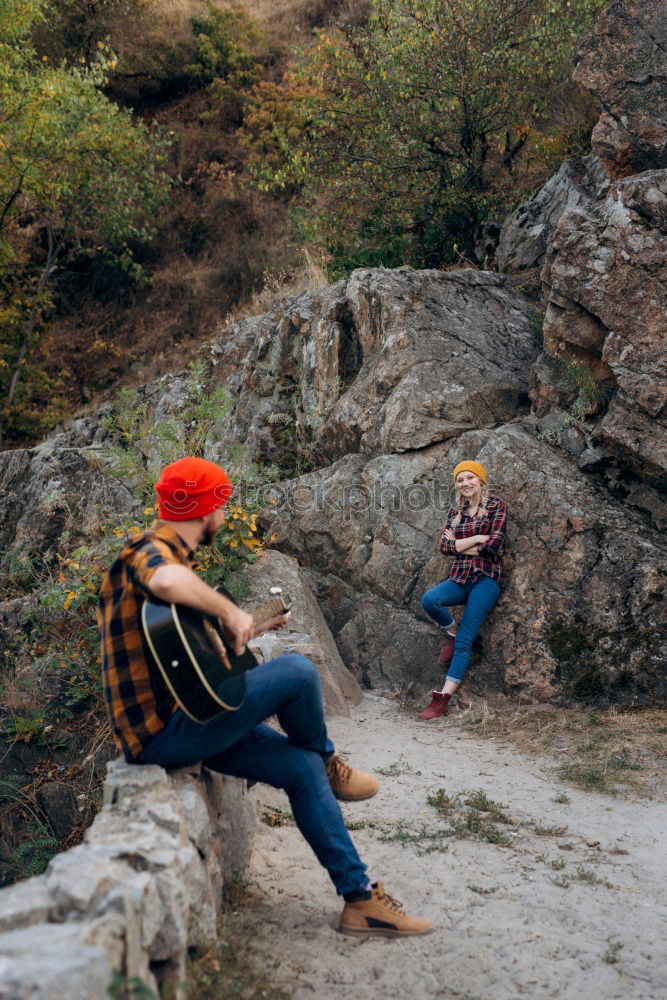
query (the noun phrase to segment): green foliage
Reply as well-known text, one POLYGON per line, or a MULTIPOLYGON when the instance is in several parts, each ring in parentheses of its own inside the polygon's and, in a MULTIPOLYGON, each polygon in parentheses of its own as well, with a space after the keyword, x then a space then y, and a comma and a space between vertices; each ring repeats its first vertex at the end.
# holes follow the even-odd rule
POLYGON ((238 2, 231 0, 223 8, 207 0, 206 14, 190 18, 195 45, 190 55, 191 61, 184 69, 192 83, 207 88, 209 109, 202 113, 202 120, 209 122, 217 129, 235 128, 241 125, 254 86, 259 82, 263 69, 259 50, 262 37, 255 22, 238 2))
POLYGON ((20 845, 14 854, 14 863, 20 873, 20 878, 29 878, 43 873, 52 857, 57 853, 60 847, 60 842, 53 834, 47 826, 40 822, 34 821, 29 825, 26 842, 20 845))
POLYGON ((281 92, 258 92, 256 113, 249 116, 247 133, 252 152, 251 165, 259 188, 302 187, 312 213, 306 229, 326 245, 339 272, 360 264, 436 266, 472 255, 475 226, 502 197, 503 178, 512 177, 520 152, 551 163, 567 146, 567 138, 552 119, 567 86, 570 61, 577 41, 605 0, 573 0, 565 5, 548 0, 371 0, 372 15, 367 25, 320 33, 318 44, 307 54, 297 71, 286 79, 281 92), (267 98, 276 110, 273 126, 268 123, 261 104, 267 98))
POLYGON ((33 743, 42 745, 45 741, 45 720, 43 712, 35 708, 29 715, 15 714, 9 717, 5 722, 3 728, 3 734, 10 739, 28 744, 33 743))
POLYGON ((106 717, 101 686, 101 669, 96 615, 98 590, 103 574, 114 559, 122 539, 145 530, 152 518, 152 508, 148 515, 144 514, 112 526, 102 521, 87 545, 81 545, 65 556, 59 556, 56 570, 44 568, 39 571, 31 564, 28 572, 24 559, 10 550, 5 557, 4 587, 10 591, 13 579, 7 569, 17 565, 18 578, 31 582, 34 598, 25 605, 21 614, 20 627, 8 649, 8 662, 39 661, 41 677, 48 678, 52 696, 47 704, 37 704, 31 713, 12 713, 4 722, 5 733, 9 738, 56 747, 47 724, 47 718, 71 719, 85 710, 106 717))
POLYGON ((140 502, 149 503, 154 499, 154 485, 162 468, 185 455, 203 456, 209 435, 215 426, 224 419, 231 409, 231 397, 224 387, 208 388, 205 377, 205 364, 199 360, 191 363, 185 386, 184 400, 173 412, 156 421, 150 415, 148 405, 135 390, 122 390, 113 411, 104 420, 105 426, 121 444, 109 447, 108 455, 113 473, 119 477, 133 482, 135 495, 140 502))
POLYGON ((115 54, 114 59, 118 58, 122 69, 127 70, 133 68, 131 57, 156 15, 155 0, 66 0, 48 0, 48 16, 34 25, 32 35, 39 55, 46 54, 50 61, 57 64, 65 60, 72 62, 82 59, 86 62, 95 61, 101 53, 108 52, 107 43, 111 40, 115 54))
POLYGON ((0 780, 0 805, 22 800, 21 799, 20 789, 21 791, 22 780, 20 776, 10 774, 0 780))
POLYGON ((132 977, 129 979, 119 973, 115 973, 108 987, 108 996, 113 1000, 158 1000, 154 991, 147 986, 143 980, 138 977, 132 977))
POLYGON ((605 395, 594 372, 584 362, 573 359, 564 359, 562 363, 568 376, 578 388, 578 394, 569 410, 574 419, 581 420, 599 412, 605 402, 605 395))
POLYGON ((167 141, 109 101, 101 92, 114 59, 101 53, 95 62, 53 66, 44 55, 40 61, 31 42, 30 29, 46 15, 43 0, 4 0, 0 6, 0 264, 0 320, 3 330, 0 393, 4 400, 0 414, 0 426, 17 438, 31 428, 38 431, 30 411, 58 387, 33 367, 52 304, 52 287, 55 274, 68 254, 110 255, 135 278, 141 275, 130 246, 147 240, 152 232, 151 221, 159 204, 166 198, 169 182, 165 169, 167 141), (23 396, 16 397, 19 384, 23 383, 23 396))
POLYGON ((29 594, 35 587, 40 576, 35 557, 27 557, 23 546, 18 545, 3 551, 0 555, 0 600, 6 599, 29 594))
POLYGON ((261 37, 256 24, 238 3, 232 2, 224 9, 207 0, 207 14, 191 17, 195 47, 192 64, 186 68, 193 79, 201 84, 208 84, 216 80, 225 83, 230 91, 248 89, 257 81, 259 71, 258 56, 251 50, 256 49, 261 37))

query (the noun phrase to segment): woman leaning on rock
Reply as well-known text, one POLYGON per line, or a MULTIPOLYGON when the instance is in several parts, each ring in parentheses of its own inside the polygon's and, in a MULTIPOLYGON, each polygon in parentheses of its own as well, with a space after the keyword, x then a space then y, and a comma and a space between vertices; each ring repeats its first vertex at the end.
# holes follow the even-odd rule
POLYGON ((469 664, 473 642, 487 616, 498 600, 503 576, 503 558, 507 517, 506 504, 497 497, 489 496, 486 470, 478 461, 462 461, 455 467, 453 475, 456 493, 455 506, 450 509, 441 535, 440 551, 455 558, 448 578, 425 593, 422 599, 422 608, 439 624, 447 630, 447 641, 439 654, 439 663, 448 670, 442 690, 433 690, 431 703, 418 715, 421 720, 431 720, 447 713, 450 698, 461 682, 469 664), (448 607, 462 604, 465 608, 458 629, 448 607))

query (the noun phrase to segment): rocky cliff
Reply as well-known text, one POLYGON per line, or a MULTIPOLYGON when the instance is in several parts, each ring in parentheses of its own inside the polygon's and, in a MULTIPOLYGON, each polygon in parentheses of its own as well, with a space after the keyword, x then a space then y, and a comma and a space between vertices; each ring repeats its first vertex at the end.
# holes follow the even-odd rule
MULTIPOLYGON (((266 524, 282 550, 298 558, 320 602, 345 662, 362 683, 390 688, 414 680, 425 688, 437 680, 438 631, 419 609, 420 592, 448 572, 434 545, 449 502, 452 466, 465 455, 485 462, 493 488, 511 504, 509 583, 482 636, 471 678, 528 698, 611 696, 635 702, 665 694, 664 647, 660 647, 666 547, 659 533, 666 522, 665 222, 667 199, 664 141, 664 13, 657 3, 616 0, 579 56, 577 77, 599 95, 604 111, 593 141, 593 155, 566 164, 538 195, 504 222, 496 259, 506 273, 467 269, 450 271, 360 270, 330 288, 306 293, 224 331, 210 349, 209 378, 230 391, 234 405, 209 433, 206 453, 225 462, 235 444, 244 443, 247 459, 274 463, 283 471, 266 524), (517 275, 542 267, 546 315, 517 292, 517 275)), ((37 449, 0 455, 0 537, 6 549, 55 559, 87 536, 91 513, 132 510, 130 490, 108 476, 104 458, 109 428, 94 414, 71 422, 37 449)), ((141 397, 157 424, 182 401, 187 380, 178 373, 143 388, 141 397)))
MULTIPOLYGON (((609 491, 606 478, 581 460, 605 414, 579 418, 569 412, 567 398, 531 411, 531 383, 542 386, 549 355, 541 356, 534 308, 518 296, 509 277, 470 270, 445 273, 361 270, 332 288, 306 293, 264 317, 246 322, 212 346, 212 376, 231 390, 235 404, 211 437, 210 450, 224 461, 233 442, 244 441, 249 459, 285 463, 310 470, 276 485, 265 521, 277 547, 299 559, 320 601, 345 663, 362 683, 387 689, 414 681, 424 688, 436 681, 439 631, 420 611, 420 594, 448 571, 434 544, 450 501, 451 469, 463 457, 476 457, 488 467, 493 489, 509 501, 511 514, 508 586, 484 633, 473 677, 489 686, 531 698, 613 695, 636 701, 660 694, 663 682, 658 611, 664 584, 664 545, 648 518, 609 491), (556 440, 544 423, 561 419, 563 440, 556 440)), ((12 479, 19 501, 5 519, 26 544, 41 544, 43 522, 21 516, 50 474, 68 497, 70 544, 73 521, 82 529, 84 505, 110 502, 100 460, 105 433, 94 419, 77 423, 23 459, 24 483, 12 479), (80 481, 86 482, 85 504, 77 508, 80 481)), ((157 415, 179 398, 182 383, 174 376, 146 389, 145 397, 157 415)), ((57 546, 58 519, 51 521, 49 540, 57 546)), ((17 457, 5 457, 5 475, 11 474, 17 457)), ((561 365, 560 381, 577 395, 561 365)))

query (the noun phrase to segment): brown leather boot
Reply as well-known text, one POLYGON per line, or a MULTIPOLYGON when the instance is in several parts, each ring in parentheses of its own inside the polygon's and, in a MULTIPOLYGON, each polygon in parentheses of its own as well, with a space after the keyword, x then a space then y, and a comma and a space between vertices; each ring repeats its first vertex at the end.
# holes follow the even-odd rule
POLYGON ((346 902, 340 920, 339 929, 343 934, 355 936, 373 936, 396 937, 428 934, 432 929, 431 922, 423 918, 409 917, 401 908, 401 904, 385 893, 381 882, 377 882, 372 887, 370 898, 355 902, 346 902))
POLYGON ((333 755, 326 763, 326 769, 331 787, 337 799, 345 801, 358 801, 370 798, 375 795, 379 787, 379 782, 373 775, 354 769, 342 761, 337 755, 333 755))

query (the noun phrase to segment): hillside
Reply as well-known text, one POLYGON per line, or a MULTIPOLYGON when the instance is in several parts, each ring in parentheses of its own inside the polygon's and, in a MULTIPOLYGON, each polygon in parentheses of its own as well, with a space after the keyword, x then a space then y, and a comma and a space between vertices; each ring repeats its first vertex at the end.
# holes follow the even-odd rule
MULTIPOLYGON (((8 237, 10 251, 4 283, 4 441, 7 446, 36 441, 60 419, 114 395, 122 385, 139 385, 189 361, 231 315, 259 313, 277 299, 362 265, 446 266, 485 261, 485 249, 474 250, 478 226, 489 212, 501 212, 536 191, 564 155, 585 149, 595 109, 584 89, 568 82, 572 45, 603 0, 576 0, 567 30, 546 26, 544 51, 558 54, 542 80, 532 80, 518 64, 508 108, 490 108, 482 114, 500 117, 492 140, 474 120, 451 123, 454 189, 437 192, 439 163, 425 164, 426 191, 408 180, 418 199, 405 216, 406 191, 386 189, 388 200, 371 209, 382 225, 362 220, 361 207, 386 190, 384 177, 396 176, 397 164, 385 163, 379 177, 370 169, 376 153, 361 146, 365 128, 357 135, 323 138, 323 160, 310 177, 281 176, 293 155, 315 165, 317 157, 299 146, 311 142, 309 103, 324 80, 323 101, 349 85, 351 100, 365 99, 356 79, 336 81, 330 66, 317 64, 320 50, 329 58, 340 43, 354 53, 371 8, 365 0, 290 0, 247 3, 143 0, 87 6, 72 0, 30 0, 49 14, 33 26, 34 59, 47 67, 88 65, 104 76, 103 94, 162 143, 160 161, 170 188, 141 224, 115 244, 97 225, 81 229, 77 218, 88 211, 85 201, 67 208, 74 224, 63 230, 63 205, 25 202, 8 237), (330 200, 341 179, 326 176, 330 145, 357 151, 341 197, 330 200), (57 238, 58 258, 44 270, 44 254, 49 232, 57 238), (561 76, 551 98, 544 86, 556 71, 561 76), (370 238, 347 231, 357 217, 370 238), (523 73, 527 81, 525 95, 517 84, 523 73), (427 227, 419 216, 435 212, 427 227)), ((411 141, 407 164, 428 155, 432 122, 411 141)), ((462 29, 472 47, 488 44, 472 22, 462 29)), ((385 149, 394 148, 399 121, 377 125, 379 137, 387 124, 393 132, 381 140, 385 149)), ((368 64, 382 84, 384 54, 379 49, 368 64)), ((415 122, 420 120, 421 82, 412 80, 415 122)), ((458 53, 443 51, 432 58, 452 58, 455 69, 458 53)), ((512 13, 515 0, 493 0, 512 13)), ((67 192, 71 180, 64 174, 60 186, 67 192)), ((8 187, 7 207, 15 196, 8 187)))
MULTIPOLYGON (((120 2, 87 7, 72 0, 53 0, 54 21, 40 24, 35 31, 37 55, 47 61, 95 59, 98 51, 108 54, 106 96, 151 128, 158 126, 168 145, 167 171, 172 184, 167 201, 150 220, 155 230, 148 241, 130 240, 129 248, 143 273, 138 281, 101 247, 66 248, 52 282, 52 292, 39 323, 40 340, 30 351, 35 373, 23 373, 17 413, 9 415, 5 444, 36 440, 60 418, 117 392, 121 385, 138 385, 189 361, 232 311, 257 308, 257 295, 268 285, 267 296, 317 280, 318 268, 289 233, 286 220, 291 194, 261 194, 253 189, 246 167, 247 153, 236 135, 243 118, 243 104, 257 80, 278 81, 295 53, 312 42, 314 29, 340 14, 363 17, 364 4, 292 2, 206 5, 198 0, 132 0, 128 8, 120 2), (192 18, 211 19, 216 10, 232 10, 231 31, 253 72, 231 85, 239 90, 228 96, 216 95, 206 74, 198 76, 192 18)), ((41 238, 32 246, 35 217, 20 220, 25 253, 39 259, 41 238)), ((3 357, 10 372, 14 362, 10 326, 4 322, 3 357)), ((10 273, 6 286, 8 307, 17 292, 10 273)))

